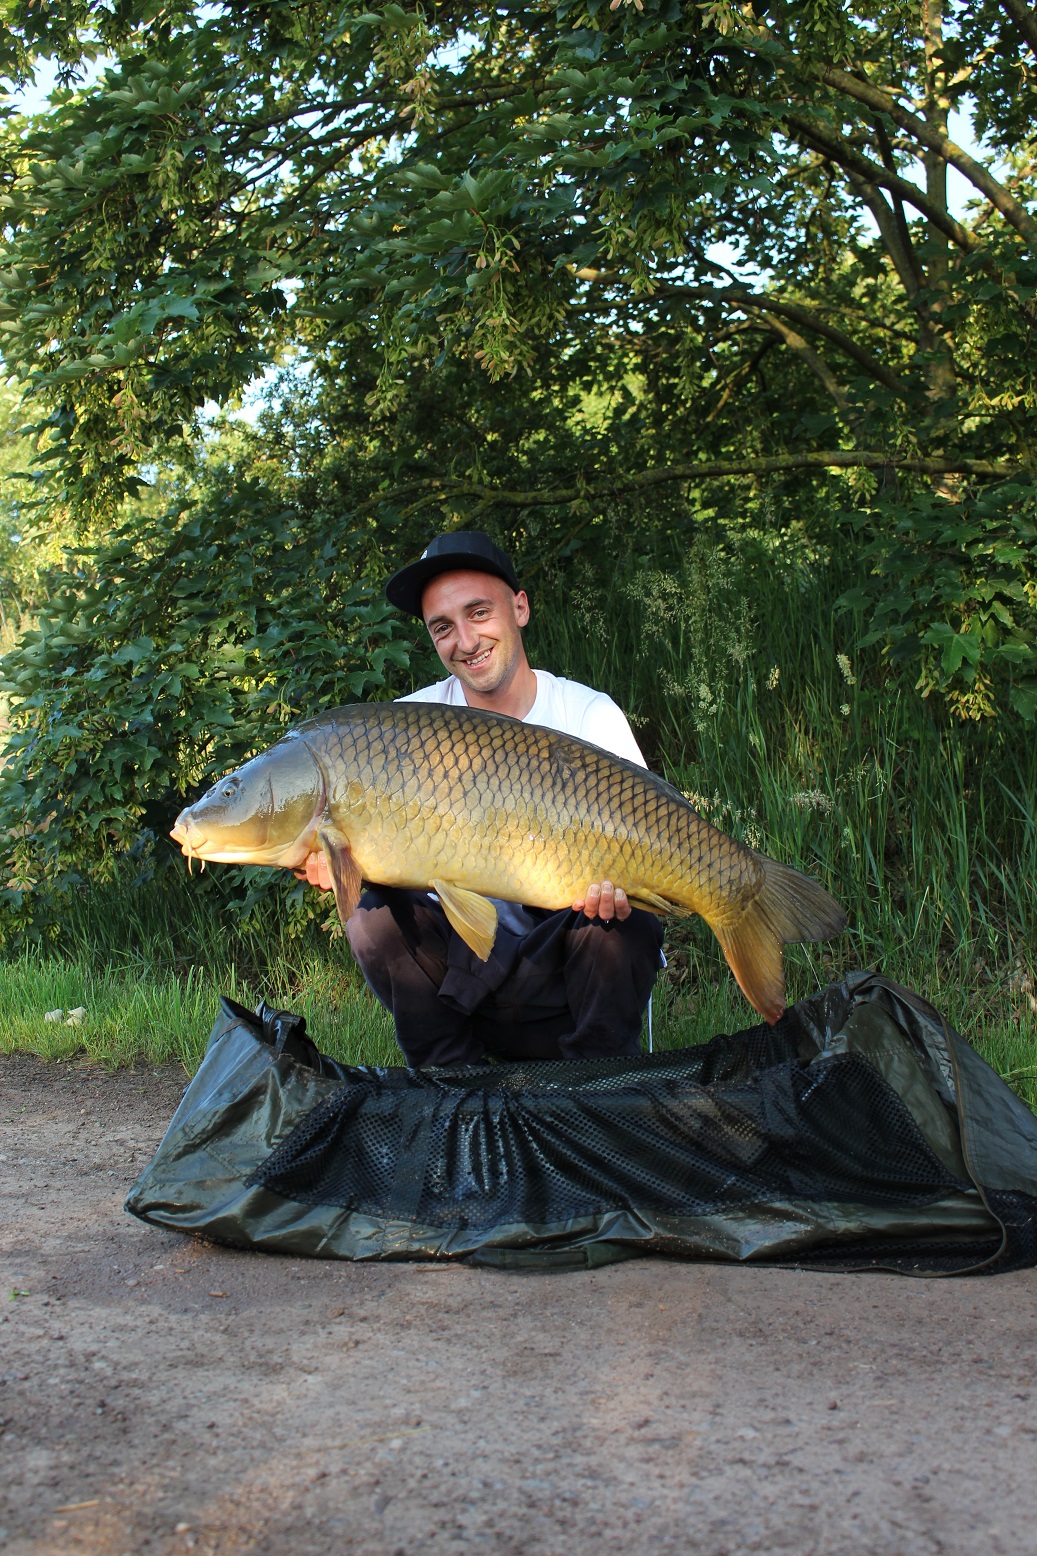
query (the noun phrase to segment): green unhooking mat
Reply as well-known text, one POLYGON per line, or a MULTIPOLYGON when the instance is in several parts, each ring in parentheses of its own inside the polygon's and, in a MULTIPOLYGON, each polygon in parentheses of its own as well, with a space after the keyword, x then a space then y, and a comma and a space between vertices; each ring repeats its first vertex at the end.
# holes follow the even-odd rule
POLYGON ((924 1000, 874 974, 858 973, 791 1008, 775 1027, 758 1026, 689 1050, 602 1061, 518 1063, 423 1071, 342 1066, 316 1052, 300 1017, 263 1006, 254 1015, 225 999, 207 1050, 154 1158, 129 1193, 127 1210, 155 1224, 269 1252, 354 1259, 465 1258, 506 1266, 587 1267, 641 1254, 936 1274, 998 1271, 1037 1264, 1037 1118, 924 1000))

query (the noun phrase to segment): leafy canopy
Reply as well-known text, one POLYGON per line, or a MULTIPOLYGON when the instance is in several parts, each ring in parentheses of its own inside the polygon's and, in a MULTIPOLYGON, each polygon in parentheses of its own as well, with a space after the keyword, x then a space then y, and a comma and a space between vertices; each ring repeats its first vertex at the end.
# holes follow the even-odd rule
POLYGON ((158 801, 277 732, 289 710, 380 688, 405 652, 370 590, 395 558, 442 524, 487 524, 520 553, 532 581, 577 559, 606 570, 620 553, 672 563, 701 528, 768 514, 773 525, 797 521, 861 557, 858 593, 893 661, 965 719, 1037 716, 1037 534, 1033 489, 1037 259, 1033 149, 1037 23, 1023 0, 869 0, 869 4, 564 0, 556 4, 183 3, 9 3, 0 64, 13 85, 56 60, 60 79, 49 111, 30 119, 8 111, 0 133, 0 344, 33 417, 38 518, 85 541, 41 597, 40 621, 5 666, 16 735, 4 811, 49 815, 53 847, 123 846, 158 801), (253 470, 194 452, 202 407, 231 403, 273 363, 295 370, 253 470), (966 149, 950 133, 954 108, 971 110, 982 147, 966 149), (971 192, 964 214, 949 201, 951 169, 971 192))

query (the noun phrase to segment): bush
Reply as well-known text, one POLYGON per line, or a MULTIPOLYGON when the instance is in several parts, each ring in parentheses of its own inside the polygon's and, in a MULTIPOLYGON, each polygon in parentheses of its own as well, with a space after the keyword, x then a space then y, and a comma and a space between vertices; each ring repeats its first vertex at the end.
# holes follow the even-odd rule
POLYGON ((260 481, 235 476, 222 491, 201 501, 173 503, 160 516, 136 514, 103 543, 70 550, 51 576, 51 596, 36 624, 2 661, 2 688, 9 700, 12 731, 0 786, 0 831, 4 839, 3 934, 6 939, 45 934, 60 910, 60 897, 85 877, 108 879, 124 855, 135 852, 150 872, 171 852, 152 843, 167 832, 186 795, 276 739, 290 722, 317 709, 389 693, 389 679, 407 666, 408 647, 375 581, 383 570, 369 531, 344 527, 329 535, 326 520, 283 505, 260 481))

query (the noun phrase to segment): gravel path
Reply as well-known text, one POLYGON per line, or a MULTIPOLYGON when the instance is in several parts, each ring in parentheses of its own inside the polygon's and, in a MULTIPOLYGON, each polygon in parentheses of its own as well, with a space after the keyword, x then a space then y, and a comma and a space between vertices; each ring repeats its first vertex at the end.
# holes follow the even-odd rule
POLYGON ((121 1211, 126 1189, 158 1141, 185 1079, 169 1069, 108 1073, 85 1063, 52 1065, 21 1055, 0 1059, 0 1544, 15 1553, 85 1552, 442 1553, 470 1546, 491 1553, 669 1552, 713 1556, 758 1551, 830 1556, 1029 1553, 1037 1543, 1037 1271, 975 1280, 915 1281, 887 1275, 847 1276, 644 1260, 582 1274, 519 1275, 435 1265, 355 1266, 281 1259, 221 1249, 143 1226, 121 1211))

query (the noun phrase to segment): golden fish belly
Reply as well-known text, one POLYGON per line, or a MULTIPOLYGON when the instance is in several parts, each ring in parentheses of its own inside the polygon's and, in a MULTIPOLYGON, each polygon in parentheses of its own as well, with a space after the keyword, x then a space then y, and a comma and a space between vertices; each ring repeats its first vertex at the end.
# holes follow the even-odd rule
POLYGON ((708 913, 733 889, 744 890, 753 875, 751 854, 704 823, 679 795, 648 772, 533 726, 498 720, 488 723, 429 705, 396 705, 350 732, 349 760, 337 764, 333 731, 323 758, 335 773, 331 810, 365 880, 419 889, 439 878, 487 895, 546 908, 567 907, 594 882, 610 878, 634 896, 648 893, 689 910, 708 913))

